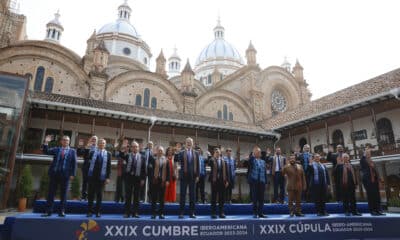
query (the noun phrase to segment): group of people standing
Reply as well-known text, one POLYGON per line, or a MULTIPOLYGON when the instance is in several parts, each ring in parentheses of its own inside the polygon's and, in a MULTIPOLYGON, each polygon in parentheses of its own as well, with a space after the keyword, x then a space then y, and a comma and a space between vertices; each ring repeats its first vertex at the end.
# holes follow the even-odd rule
MULTIPOLYGON (((204 184, 207 179, 206 165, 210 166, 211 171, 208 178, 211 188, 211 218, 225 218, 224 207, 225 201, 230 201, 235 182, 236 162, 232 155, 232 149, 227 148, 224 157, 219 148, 214 149, 213 153, 204 158, 200 149, 194 147, 192 138, 186 138, 184 147, 180 149, 169 147, 165 150, 162 146, 158 146, 153 152, 153 144, 149 142, 146 148, 141 150, 138 143, 134 141, 129 145, 127 141, 122 144, 116 155, 118 160, 117 169, 117 185, 115 201, 125 201, 124 218, 130 217, 139 218, 139 202, 143 194, 148 194, 151 200, 152 218, 165 219, 164 202, 176 202, 176 180, 180 181, 179 218, 184 218, 184 211, 187 193, 189 191, 189 218, 196 218, 195 211, 195 202, 200 199, 205 204, 204 184), (148 184, 148 192, 143 191, 148 184)), ((290 216, 304 216, 301 211, 301 201, 307 200, 310 196, 314 202, 318 216, 328 216, 325 206, 330 190, 331 181, 326 166, 322 164, 320 154, 311 154, 309 146, 305 145, 302 153, 294 153, 289 155, 289 161, 281 153, 280 147, 276 147, 274 155, 271 151, 261 152, 260 147, 255 147, 249 157, 247 174, 253 208, 253 214, 255 218, 262 218, 267 217, 263 214, 265 185, 272 179, 274 188, 274 202, 284 203, 285 187, 288 193, 288 201, 290 216)), ((76 175, 77 163, 77 155, 83 156, 84 162, 82 169, 82 198, 88 200, 87 216, 101 217, 101 208, 104 186, 110 182, 111 166, 111 153, 105 149, 106 139, 99 139, 95 136, 91 137, 86 148, 73 149, 69 147, 69 136, 62 136, 61 147, 48 148, 48 143, 52 138, 47 135, 42 148, 45 154, 53 155, 53 160, 49 168, 50 181, 46 213, 42 216, 50 216, 53 210, 54 196, 60 186, 61 196, 59 216, 65 217, 65 209, 66 197, 69 182, 76 175), (93 207, 95 197, 97 204, 93 207)), ((343 147, 339 145, 336 153, 329 151, 327 158, 333 165, 333 180, 335 187, 336 200, 343 202, 345 214, 362 215, 356 210, 355 189, 358 183, 354 168, 351 164, 349 155, 343 152, 343 147)), ((367 148, 360 162, 363 175, 363 183, 367 191, 369 208, 372 215, 383 215, 380 207, 379 184, 381 180, 375 165, 371 158, 371 150, 367 148)))

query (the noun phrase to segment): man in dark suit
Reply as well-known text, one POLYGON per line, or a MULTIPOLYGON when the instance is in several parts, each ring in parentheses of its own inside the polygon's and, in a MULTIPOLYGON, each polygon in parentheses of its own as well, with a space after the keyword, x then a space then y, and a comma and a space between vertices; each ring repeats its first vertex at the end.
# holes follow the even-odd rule
POLYGON ((225 190, 228 185, 228 174, 227 169, 228 167, 226 162, 222 158, 220 149, 216 148, 214 151, 214 155, 210 161, 211 172, 209 176, 209 181, 211 185, 212 194, 211 197, 211 216, 213 219, 217 218, 216 211, 216 200, 218 195, 219 207, 219 218, 225 218, 224 210, 225 194, 225 190))
POLYGON ((180 211, 179 218, 184 218, 184 210, 185 202, 186 198, 187 188, 189 188, 189 208, 190 212, 189 217, 192 218, 196 218, 195 213, 195 185, 199 179, 199 154, 193 148, 193 140, 191 137, 186 139, 185 149, 180 152, 177 157, 181 167, 179 172, 180 188, 180 211))
POLYGON ((124 218, 129 218, 132 212, 132 216, 139 219, 138 209, 139 211, 139 198, 140 190, 144 187, 146 175, 146 169, 145 160, 142 154, 139 153, 139 144, 135 141, 131 143, 132 148, 132 152, 128 153, 127 150, 122 157, 125 161, 126 166, 125 169, 125 211, 124 218), (132 192, 133 194, 133 211, 131 211, 132 199, 132 192))
POLYGON ((105 150, 106 142, 105 138, 98 141, 98 149, 90 153, 90 163, 88 173, 88 210, 87 217, 92 217, 93 213, 95 213, 97 218, 101 216, 100 209, 101 208, 104 186, 110 182, 111 164, 111 153, 105 150), (93 205, 95 194, 96 196, 96 206, 93 212, 93 205))
POLYGON ((82 173, 82 182, 81 195, 81 199, 85 201, 87 200, 87 196, 88 176, 88 172, 90 163, 90 159, 89 158, 90 152, 95 151, 97 147, 98 137, 96 136, 92 136, 88 141, 87 146, 84 148, 83 146, 77 149, 77 154, 78 156, 82 156, 84 161, 81 169, 82 173))
POLYGON ((343 167, 341 171, 341 174, 336 176, 339 182, 340 186, 343 190, 342 195, 343 205, 344 211, 346 216, 349 216, 351 212, 354 216, 361 216, 361 215, 357 210, 356 205, 355 190, 358 183, 357 177, 354 168, 350 163, 350 159, 349 154, 345 153, 342 155, 343 161, 343 167))
POLYGON ((328 199, 327 198, 329 190, 330 182, 329 174, 327 169, 324 164, 320 163, 320 158, 321 158, 319 154, 315 154, 313 160, 312 164, 309 168, 308 175, 309 187, 310 193, 315 204, 315 207, 317 212, 317 216, 327 216, 329 215, 326 210, 325 205, 328 199))
POLYGON ((283 168, 286 164, 286 159, 285 157, 281 155, 281 151, 280 147, 277 147, 275 151, 275 155, 271 157, 270 158, 270 162, 272 162, 272 170, 271 168, 272 173, 272 177, 274 180, 274 201, 277 202, 283 203, 284 202, 285 184, 284 176, 282 174, 282 170, 283 168), (278 189, 280 190, 279 193, 279 197, 278 194, 278 189))
POLYGON ((149 163, 149 169, 148 173, 150 177, 150 181, 149 183, 152 200, 151 198, 152 217, 151 218, 155 220, 156 216, 157 211, 160 219, 165 219, 164 212, 164 206, 165 198, 164 200, 166 186, 170 185, 169 184, 170 174, 170 169, 165 156, 164 149, 161 145, 157 149, 157 155, 149 163), (156 209, 157 200, 160 203, 158 211, 156 209))
POLYGON ((343 157, 344 151, 343 146, 339 144, 336 148, 338 152, 334 153, 333 152, 333 147, 331 146, 329 147, 327 157, 327 161, 332 163, 333 165, 332 171, 333 181, 331 181, 335 184, 334 189, 334 194, 338 202, 342 200, 342 189, 340 186, 340 177, 335 177, 337 176, 341 176, 343 167, 343 160, 342 155, 343 157))
POLYGON ((201 202, 201 203, 205 204, 205 188, 206 170, 206 162, 208 162, 208 159, 204 159, 202 155, 202 151, 200 148, 196 148, 196 149, 199 153, 199 180, 197 184, 196 185, 196 202, 202 201, 201 202))
POLYGON ((41 216, 46 217, 51 216, 53 209, 54 201, 54 197, 56 193, 58 185, 60 188, 60 202, 59 217, 65 217, 65 210, 66 198, 68 189, 69 181, 72 181, 76 173, 77 161, 76 153, 75 149, 69 147, 70 140, 69 136, 63 136, 61 140, 61 147, 56 147, 49 149, 48 146, 49 141, 51 141, 51 136, 46 136, 44 144, 42 148, 44 154, 53 155, 53 160, 50 166, 48 171, 49 179, 49 189, 48 193, 46 209, 46 213, 41 216))
POLYGON ((227 166, 227 177, 229 185, 228 186, 226 190, 226 200, 228 203, 232 203, 232 192, 234 188, 235 184, 236 166, 236 162, 234 158, 232 156, 232 150, 231 148, 227 148, 226 151, 226 156, 224 156, 224 161, 226 162, 227 166))
POLYGON ((367 193, 368 204, 371 215, 374 216, 385 215, 381 210, 381 201, 380 197, 379 188, 380 182, 383 182, 383 179, 379 177, 379 173, 374 162, 371 157, 371 149, 367 148, 364 154, 361 158, 360 163, 362 175, 362 181, 367 193))
POLYGON ((313 156, 311 152, 310 151, 310 146, 307 144, 306 143, 303 147, 303 152, 297 155, 295 152, 296 160, 297 158, 299 164, 302 166, 306 177, 306 189, 302 194, 302 200, 310 201, 308 200, 310 199, 309 192, 309 184, 308 186, 309 181, 307 178, 308 178, 310 169, 311 167, 313 156))
POLYGON ((151 193, 149 189, 149 183, 151 180, 149 175, 148 174, 148 168, 149 162, 153 161, 154 160, 153 151, 153 147, 154 145, 152 141, 149 141, 146 146, 141 153, 143 155, 145 163, 145 171, 147 178, 146 180, 145 178, 145 186, 148 186, 143 188, 142 187, 140 194, 141 198, 144 202, 145 198, 145 194, 146 188, 148 189, 147 193, 146 193, 149 200, 151 201, 151 193))

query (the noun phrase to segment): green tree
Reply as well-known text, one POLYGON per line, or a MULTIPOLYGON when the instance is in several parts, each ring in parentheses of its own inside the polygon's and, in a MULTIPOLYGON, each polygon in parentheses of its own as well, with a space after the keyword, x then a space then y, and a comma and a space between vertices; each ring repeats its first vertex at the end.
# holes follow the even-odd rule
POLYGON ((72 181, 71 186, 71 197, 74 199, 78 199, 80 196, 80 179, 79 175, 76 175, 72 181))
POLYGON ((25 165, 22 171, 22 173, 20 179, 19 197, 22 198, 28 198, 31 196, 32 192, 33 184, 33 180, 31 166, 29 165, 25 165))

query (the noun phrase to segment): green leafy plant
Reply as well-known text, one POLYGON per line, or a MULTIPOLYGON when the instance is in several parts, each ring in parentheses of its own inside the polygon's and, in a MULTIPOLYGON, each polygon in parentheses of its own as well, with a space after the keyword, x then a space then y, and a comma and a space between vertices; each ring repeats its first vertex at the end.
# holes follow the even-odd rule
POLYGON ((29 165, 25 165, 22 171, 19 184, 19 197, 22 198, 28 198, 31 196, 33 187, 33 180, 31 166, 29 165))
POLYGON ((43 172, 40 180, 39 195, 42 198, 46 197, 48 191, 49 185, 49 180, 48 171, 45 169, 43 172))
POLYGON ((396 197, 392 198, 391 197, 388 201, 388 206, 391 207, 400 207, 400 198, 396 197))
POLYGON ((80 179, 79 175, 76 175, 72 181, 71 184, 71 197, 74 199, 78 199, 80 196, 80 179))

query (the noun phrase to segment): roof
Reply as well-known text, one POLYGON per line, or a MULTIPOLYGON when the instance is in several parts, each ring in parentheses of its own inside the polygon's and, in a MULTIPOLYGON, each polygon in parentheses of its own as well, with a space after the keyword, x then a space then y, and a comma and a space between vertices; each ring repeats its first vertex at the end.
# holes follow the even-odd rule
POLYGON ((31 92, 30 102, 37 108, 42 108, 74 112, 99 116, 130 120, 145 123, 150 123, 152 117, 157 117, 157 124, 181 127, 187 127, 207 130, 241 134, 253 136, 263 136, 272 138, 276 136, 276 134, 265 130, 260 126, 244 123, 220 120, 215 118, 203 116, 187 114, 157 109, 151 109, 130 105, 118 103, 95 100, 84 98, 68 96, 56 94, 50 94, 42 92, 31 92))
POLYGON ((330 94, 293 110, 283 113, 277 115, 268 120, 263 126, 267 129, 280 130, 295 125, 301 125, 306 121, 317 120, 328 116, 332 116, 333 111, 338 113, 360 106, 367 105, 369 101, 376 99, 385 99, 393 97, 390 92, 392 90, 400 87, 400 68, 371 79, 330 94))

